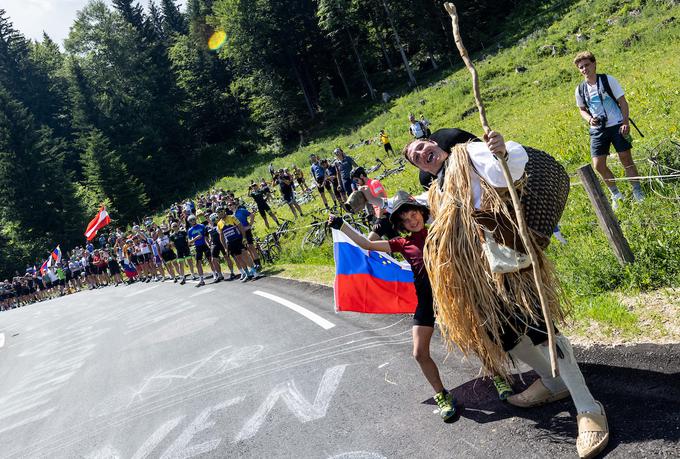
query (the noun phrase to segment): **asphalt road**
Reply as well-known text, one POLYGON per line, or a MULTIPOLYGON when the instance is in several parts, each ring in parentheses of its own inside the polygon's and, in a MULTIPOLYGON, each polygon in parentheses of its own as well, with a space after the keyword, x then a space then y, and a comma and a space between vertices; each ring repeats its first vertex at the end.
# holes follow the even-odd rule
MULTIPOLYGON (((335 314, 329 289, 270 278, 248 283, 223 283, 198 289, 169 283, 143 284, 84 292, 0 314, 0 457, 173 458, 203 457, 334 458, 357 459, 440 457, 488 458, 575 457, 576 421, 570 400, 531 410, 521 410, 499 402, 489 382, 478 378, 478 365, 455 352, 447 357, 437 337, 432 346, 446 386, 454 390, 461 405, 461 417, 446 425, 435 413, 431 391, 411 356, 410 317, 335 314)), ((605 454, 611 457, 680 457, 680 345, 578 349, 578 356, 592 392, 606 406, 613 437, 605 454)), ((525 374, 524 384, 532 381, 532 374, 525 374)))

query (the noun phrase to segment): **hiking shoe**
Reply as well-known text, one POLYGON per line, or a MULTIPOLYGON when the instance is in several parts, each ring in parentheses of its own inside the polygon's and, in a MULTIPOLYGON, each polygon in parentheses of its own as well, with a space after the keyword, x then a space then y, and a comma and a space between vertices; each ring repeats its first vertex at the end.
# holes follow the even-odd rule
POLYGON ((445 421, 447 421, 453 417, 456 413, 453 395, 448 392, 442 392, 435 394, 434 399, 437 404, 439 408, 439 414, 441 418, 445 421))
POLYGON ((203 279, 201 279, 199 283, 196 286, 197 288, 205 285, 205 283, 203 279))
POLYGON ((644 193, 643 192, 640 188, 634 188, 633 191, 633 196, 636 202, 640 202, 644 201, 645 197, 644 193))
POLYGON ((499 400, 505 401, 508 397, 514 393, 512 388, 505 379, 499 376, 495 376, 493 379, 493 383, 498 393, 499 400))

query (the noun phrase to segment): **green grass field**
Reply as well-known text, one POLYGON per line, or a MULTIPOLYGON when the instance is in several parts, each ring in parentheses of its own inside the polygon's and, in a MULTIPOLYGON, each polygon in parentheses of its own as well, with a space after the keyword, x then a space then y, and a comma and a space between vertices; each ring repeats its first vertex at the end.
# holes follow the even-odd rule
MULTIPOLYGON (((506 18, 499 42, 473 57, 478 70, 489 123, 505 137, 552 153, 572 172, 589 162, 588 133, 574 103, 574 88, 582 79, 572 63, 574 53, 588 49, 598 57, 598 72, 615 75, 624 87, 633 117, 646 136, 642 138, 634 132, 634 153, 641 175, 667 173, 670 169, 655 169, 647 159, 659 153, 661 164, 680 169, 680 150, 667 140, 679 140, 680 100, 680 58, 680 7, 676 1, 615 1, 594 0, 573 2, 557 1, 538 2, 532 10, 506 18), (517 72, 516 67, 524 67, 527 71, 517 72)), ((556 266, 573 307, 570 331, 589 336, 596 327, 598 335, 625 341, 652 335, 651 328, 669 326, 671 339, 679 339, 680 294, 672 288, 660 303, 671 316, 661 321, 659 309, 637 308, 631 299, 645 292, 680 285, 680 182, 647 181, 643 186, 649 198, 641 204, 626 203, 617 213, 636 258, 636 264, 621 268, 609 248, 582 187, 575 183, 560 226, 569 244, 552 243, 547 253, 556 266)), ((328 158, 335 146, 341 146, 362 165, 373 166, 376 157, 386 158, 379 142, 348 150, 362 139, 375 139, 380 129, 386 129, 396 150, 409 141, 407 113, 424 114, 432 123, 433 130, 443 127, 458 127, 481 135, 481 129, 471 93, 470 75, 463 67, 440 75, 425 87, 406 94, 379 108, 358 109, 355 119, 328 125, 315 137, 294 152, 274 159, 275 167, 290 167, 293 163, 308 171, 308 157, 312 152, 328 158), (356 119, 369 120, 357 127, 356 119)), ((274 269, 282 275, 328 283, 332 281, 332 251, 329 244, 309 250, 299 248, 304 229, 289 237, 279 264, 274 269)), ((268 161, 239 176, 222 177, 214 186, 243 191, 252 178, 268 177, 268 161)), ((409 166, 405 172, 382 181, 390 194, 401 188, 418 193, 417 171, 409 166)), ((618 177, 624 174, 614 156, 609 161, 618 177)), ((307 212, 322 205, 319 198, 302 208, 307 212)), ((291 219, 288 209, 278 208, 278 215, 291 219)), ((630 185, 621 183, 621 191, 630 197, 630 185)), ((295 223, 300 227, 311 221, 308 216, 295 223)), ((258 232, 264 234, 264 225, 259 222, 258 232)))

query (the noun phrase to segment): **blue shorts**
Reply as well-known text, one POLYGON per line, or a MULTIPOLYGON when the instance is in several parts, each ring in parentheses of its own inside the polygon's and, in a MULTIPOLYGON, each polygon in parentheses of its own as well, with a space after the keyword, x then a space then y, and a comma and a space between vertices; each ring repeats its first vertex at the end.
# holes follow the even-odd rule
POLYGON ((590 139, 591 157, 608 156, 612 143, 617 153, 620 153, 631 149, 632 145, 631 140, 629 135, 623 136, 619 130, 622 124, 618 124, 613 126, 604 128, 596 127, 591 127, 589 131, 590 135, 590 139))
POLYGON ((352 179, 350 178, 342 178, 342 185, 345 192, 348 196, 354 191, 354 184, 352 179))

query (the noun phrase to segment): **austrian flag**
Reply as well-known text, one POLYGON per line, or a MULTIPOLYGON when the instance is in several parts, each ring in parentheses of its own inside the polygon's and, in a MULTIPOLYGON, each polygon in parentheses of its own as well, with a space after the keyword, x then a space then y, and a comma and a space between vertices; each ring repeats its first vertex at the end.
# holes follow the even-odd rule
POLYGON ((97 235, 98 230, 102 228, 110 223, 110 217, 103 206, 98 213, 90 222, 86 230, 85 235, 88 241, 93 239, 97 235))

